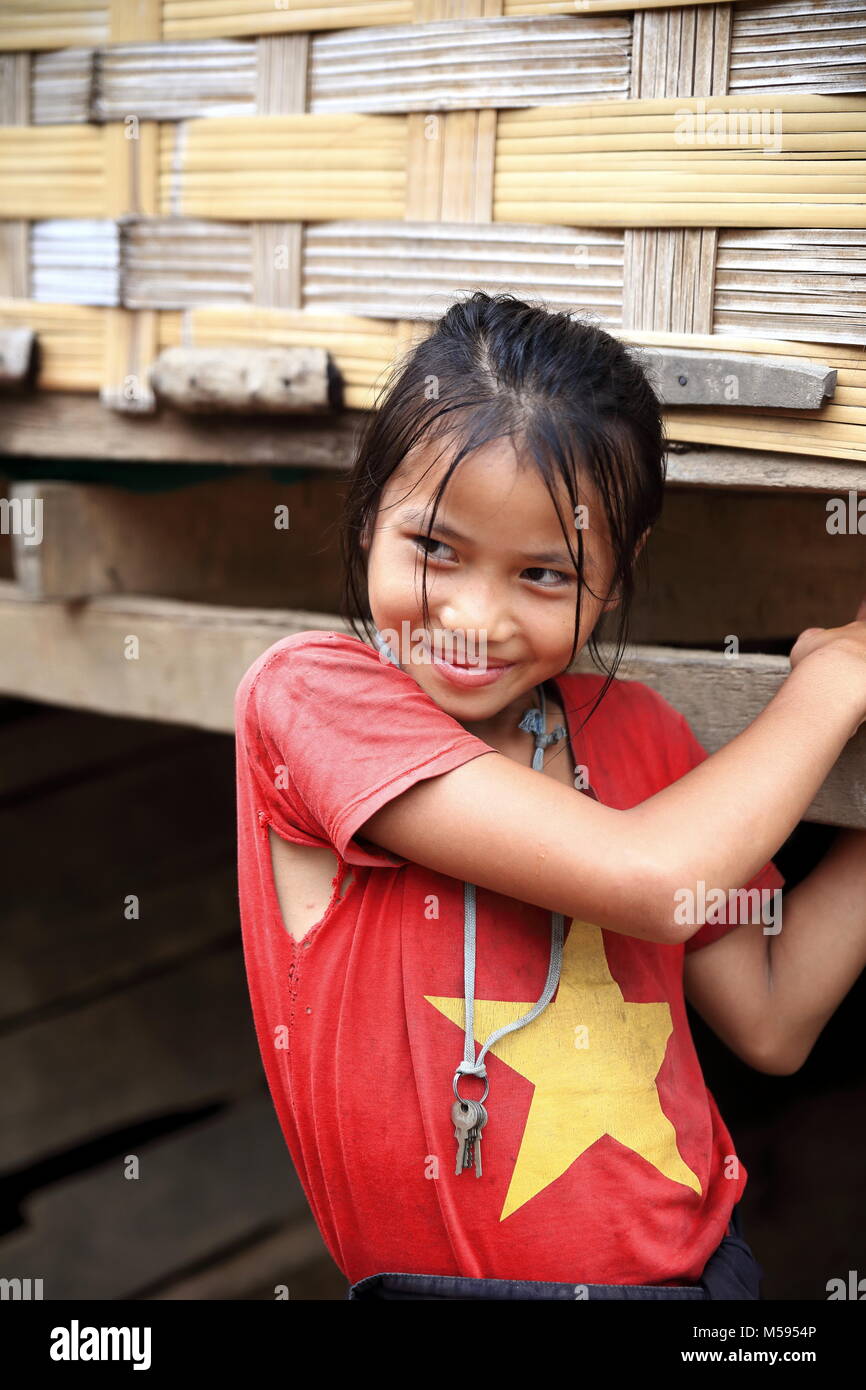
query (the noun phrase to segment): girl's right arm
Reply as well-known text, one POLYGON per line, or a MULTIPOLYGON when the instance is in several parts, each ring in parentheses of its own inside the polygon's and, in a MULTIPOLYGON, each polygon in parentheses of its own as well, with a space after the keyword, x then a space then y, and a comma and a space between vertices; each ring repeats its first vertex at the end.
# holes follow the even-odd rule
POLYGON ((409 861, 528 903, 631 936, 671 944, 685 941, 700 927, 675 922, 676 891, 704 881, 708 888, 735 889, 747 883, 778 849, 799 822, 844 747, 866 717, 866 620, 839 628, 804 632, 791 652, 792 671, 766 707, 744 731, 681 778, 630 810, 611 809, 492 750, 446 773, 416 783, 370 817, 356 833, 409 861))

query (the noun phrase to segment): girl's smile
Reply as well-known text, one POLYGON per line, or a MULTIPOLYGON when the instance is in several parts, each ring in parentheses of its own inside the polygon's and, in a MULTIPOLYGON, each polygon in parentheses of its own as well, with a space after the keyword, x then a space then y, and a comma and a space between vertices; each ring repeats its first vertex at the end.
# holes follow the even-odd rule
POLYGON ((446 660, 434 654, 432 658, 432 668, 445 679, 460 688, 470 688, 492 684, 500 679, 505 673, 513 668, 513 663, 496 663, 489 660, 476 665, 464 664, 446 660))

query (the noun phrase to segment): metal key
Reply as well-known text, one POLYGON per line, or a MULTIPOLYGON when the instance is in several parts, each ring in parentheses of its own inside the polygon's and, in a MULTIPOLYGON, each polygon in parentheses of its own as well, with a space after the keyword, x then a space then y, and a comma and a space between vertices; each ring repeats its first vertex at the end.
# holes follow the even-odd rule
POLYGON ((464 1160, 464 1168, 476 1167, 476 1174, 480 1176, 480 1151, 476 1148, 480 1143, 480 1132, 487 1118, 487 1112, 481 1101, 473 1101, 477 1112, 474 1125, 467 1135, 467 1139, 464 1160), (484 1120, 481 1119, 483 1110, 484 1120))
POLYGON ((466 1165, 468 1137, 478 1118, 478 1110, 475 1102, 456 1099, 452 1106, 451 1115, 455 1126, 454 1135, 458 1145, 455 1175, 459 1175, 466 1165))
POLYGON ((482 1173, 481 1156, 481 1147, 482 1131, 488 1120, 487 1110, 482 1102, 475 1102, 479 1113, 472 1139, 474 1153, 476 1177, 480 1177, 482 1173))

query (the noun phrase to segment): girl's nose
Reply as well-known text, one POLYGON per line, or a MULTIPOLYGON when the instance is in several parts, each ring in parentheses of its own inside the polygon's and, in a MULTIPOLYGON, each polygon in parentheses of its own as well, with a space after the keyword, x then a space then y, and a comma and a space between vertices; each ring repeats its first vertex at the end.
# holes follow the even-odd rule
POLYGON ((468 594, 460 599, 453 597, 439 608, 437 625, 439 629, 465 634, 466 638, 477 642, 482 640, 494 647, 504 646, 515 632, 515 624, 502 604, 495 602, 492 596, 477 595, 473 597, 468 594))

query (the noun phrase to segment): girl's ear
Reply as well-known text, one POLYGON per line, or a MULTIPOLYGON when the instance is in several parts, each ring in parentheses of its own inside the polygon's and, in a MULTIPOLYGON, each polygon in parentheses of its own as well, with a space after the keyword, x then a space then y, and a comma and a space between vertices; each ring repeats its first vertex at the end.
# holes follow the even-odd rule
POLYGON ((647 527, 638 541, 635 553, 635 562, 637 561, 651 532, 652 527, 647 527))

